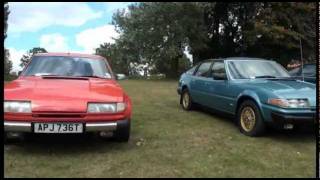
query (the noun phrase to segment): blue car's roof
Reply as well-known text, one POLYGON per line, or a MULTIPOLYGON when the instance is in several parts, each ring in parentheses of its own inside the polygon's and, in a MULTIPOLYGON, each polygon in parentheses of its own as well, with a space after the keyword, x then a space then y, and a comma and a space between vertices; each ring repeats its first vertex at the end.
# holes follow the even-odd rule
POLYGON ((237 60, 235 61, 242 60, 248 60, 252 61, 256 60, 261 61, 272 61, 274 60, 269 60, 260 58, 244 57, 230 57, 226 58, 218 58, 206 59, 209 60, 219 60, 230 61, 237 60))
POLYGON ((265 60, 267 59, 258 58, 244 57, 227 57, 229 58, 225 58, 225 60, 265 60))

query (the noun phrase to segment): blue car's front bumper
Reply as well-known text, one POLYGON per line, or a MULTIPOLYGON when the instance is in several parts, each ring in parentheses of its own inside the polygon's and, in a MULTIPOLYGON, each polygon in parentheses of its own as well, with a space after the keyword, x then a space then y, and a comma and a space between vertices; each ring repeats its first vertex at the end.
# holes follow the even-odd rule
POLYGON ((273 123, 282 124, 290 123, 291 124, 310 124, 315 123, 315 118, 316 120, 315 114, 303 114, 305 113, 297 114, 284 114, 276 112, 272 112, 271 114, 273 123))
POLYGON ((268 105, 262 105, 262 116, 263 114, 265 122, 280 124, 288 124, 286 123, 295 124, 311 124, 316 123, 316 110, 315 108, 305 109, 285 109, 272 106, 268 105))

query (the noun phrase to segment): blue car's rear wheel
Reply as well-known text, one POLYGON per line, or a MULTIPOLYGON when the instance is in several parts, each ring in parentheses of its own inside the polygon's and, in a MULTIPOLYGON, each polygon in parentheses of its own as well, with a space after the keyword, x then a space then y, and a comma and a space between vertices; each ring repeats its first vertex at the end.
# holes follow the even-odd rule
POLYGON ((193 108, 193 104, 192 99, 188 90, 189 89, 184 89, 181 94, 180 101, 180 103, 183 109, 186 110, 191 110, 193 108))
POLYGON ((252 136, 253 137, 262 135, 265 131, 265 124, 262 118, 260 111, 255 102, 254 102, 250 100, 245 100, 240 106, 238 110, 237 117, 238 126, 240 130, 240 132, 248 136, 252 136))

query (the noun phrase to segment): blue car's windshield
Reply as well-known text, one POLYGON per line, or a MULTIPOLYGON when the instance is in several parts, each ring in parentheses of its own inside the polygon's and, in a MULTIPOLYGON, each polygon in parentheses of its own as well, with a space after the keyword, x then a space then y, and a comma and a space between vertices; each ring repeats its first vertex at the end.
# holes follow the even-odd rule
POLYGON ((92 77, 107 78, 111 78, 111 72, 108 68, 105 61, 97 59, 93 59, 76 57, 52 56, 36 56, 32 58, 30 63, 26 69, 21 75, 28 76, 55 76, 78 77, 92 77))
POLYGON ((286 78, 290 77, 290 76, 286 70, 279 64, 273 61, 255 60, 237 60, 233 61, 229 61, 228 63, 228 67, 230 72, 231 77, 235 79, 240 79, 259 78, 286 78))

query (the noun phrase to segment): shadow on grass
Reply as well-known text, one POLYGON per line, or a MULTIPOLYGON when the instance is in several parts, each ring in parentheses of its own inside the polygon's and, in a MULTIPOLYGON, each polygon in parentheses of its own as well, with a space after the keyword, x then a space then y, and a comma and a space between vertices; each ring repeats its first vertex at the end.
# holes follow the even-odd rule
POLYGON ((5 149, 9 150, 13 150, 24 151, 31 154, 48 154, 52 153, 59 154, 84 154, 93 152, 98 153, 105 153, 109 151, 116 151, 121 149, 123 151, 134 149, 136 147, 135 144, 138 141, 137 138, 131 137, 129 142, 117 142, 110 138, 102 138, 96 135, 87 133, 89 134, 25 134, 24 139, 13 142, 5 146, 5 149))
MULTIPOLYGON (((276 141, 295 142, 299 143, 301 140, 306 141, 315 141, 316 139, 316 130, 315 125, 304 125, 302 126, 296 130, 289 130, 279 129, 271 127, 267 127, 267 130, 263 136, 259 137, 252 137, 255 138, 268 138, 272 139, 276 141)), ((233 128, 238 128, 235 121, 235 117, 231 115, 211 109, 198 105, 196 105, 194 110, 200 112, 204 113, 210 116, 214 119, 218 121, 223 121, 229 123, 235 127, 233 128)), ((240 134, 240 131, 236 132, 240 134)))

